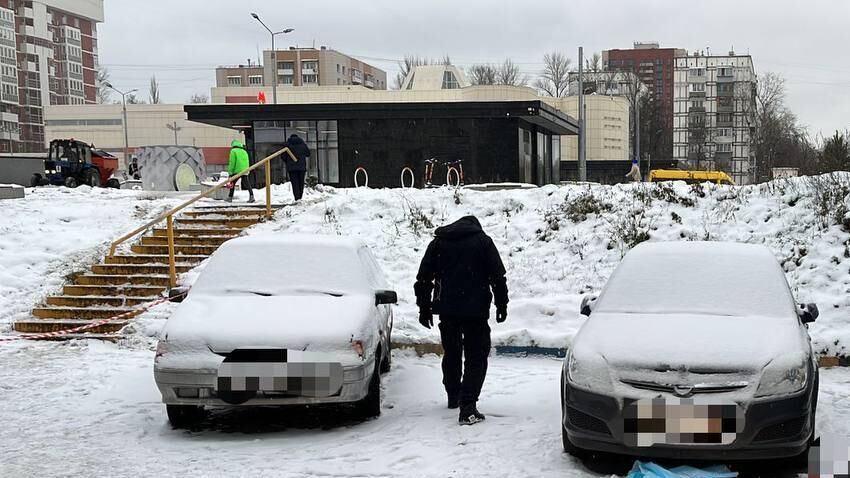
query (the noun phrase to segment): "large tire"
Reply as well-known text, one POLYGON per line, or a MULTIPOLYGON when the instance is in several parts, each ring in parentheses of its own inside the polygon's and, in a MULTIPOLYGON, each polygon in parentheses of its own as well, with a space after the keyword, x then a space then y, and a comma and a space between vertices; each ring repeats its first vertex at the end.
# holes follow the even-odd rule
POLYGON ((180 405, 166 405, 167 415, 172 427, 177 429, 188 428, 196 426, 205 418, 205 412, 204 407, 180 405))
POLYGON ((76 178, 69 176, 70 177, 66 177, 64 181, 64 185, 69 188, 76 188, 78 185, 76 178))
POLYGON ((380 364, 380 374, 384 374, 388 373, 391 369, 391 360, 392 362, 391 353, 391 341, 387 341, 387 350, 384 354, 383 358, 380 364))
POLYGON ((381 414, 381 384, 380 363, 378 362, 375 367, 371 380, 370 380, 368 392, 366 397, 357 403, 358 414, 362 417, 367 419, 377 417, 381 414))
POLYGON ((120 188, 121 185, 119 180, 115 178, 111 178, 107 181, 106 186, 108 188, 117 189, 121 189, 120 188))
POLYGON ((86 184, 92 187, 101 187, 101 180, 100 175, 98 170, 94 169, 89 169, 84 172, 85 184, 86 184))
POLYGON ((37 187, 41 185, 42 178, 41 174, 36 173, 31 177, 30 186, 33 187, 37 187))

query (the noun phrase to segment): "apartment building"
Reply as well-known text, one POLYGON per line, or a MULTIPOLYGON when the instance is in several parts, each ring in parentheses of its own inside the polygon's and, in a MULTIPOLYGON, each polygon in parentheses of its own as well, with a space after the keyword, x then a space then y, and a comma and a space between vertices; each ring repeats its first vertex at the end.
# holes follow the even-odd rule
MULTIPOLYGON (((635 42, 632 49, 616 49, 603 51, 602 56, 603 69, 607 71, 615 71, 635 74, 646 87, 651 99, 657 106, 654 112, 655 120, 659 130, 657 138, 652 138, 656 146, 654 151, 642 151, 655 157, 668 159, 673 156, 673 92, 675 59, 687 55, 686 50, 674 48, 661 48, 657 42, 635 42)), ((645 115, 642 122, 646 120, 645 115)))
POLYGON ((754 157, 751 153, 751 129, 754 125, 756 76, 752 59, 750 55, 737 55, 731 50, 728 55, 710 56, 697 52, 689 56, 675 58, 674 104, 674 159, 692 169, 716 169, 726 171, 739 185, 752 182, 755 168, 754 157))
POLYGON ((216 87, 252 87, 273 86, 276 74, 278 87, 303 87, 357 85, 376 90, 387 90, 387 76, 386 72, 354 58, 324 46, 318 49, 291 47, 285 50, 267 50, 263 52, 263 65, 222 66, 216 69, 216 87))
POLYGON ((104 18, 103 0, 46 0, 34 1, 0 0, 0 152, 43 152, 45 143, 44 122, 44 107, 51 105, 76 105, 96 102, 97 26, 104 18))

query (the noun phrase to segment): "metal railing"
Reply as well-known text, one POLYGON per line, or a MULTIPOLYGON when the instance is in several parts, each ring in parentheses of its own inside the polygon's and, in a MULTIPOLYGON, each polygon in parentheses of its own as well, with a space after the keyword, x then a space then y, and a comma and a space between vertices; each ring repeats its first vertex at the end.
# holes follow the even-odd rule
POLYGON ((294 162, 298 160, 289 149, 285 147, 251 166, 244 171, 231 177, 227 180, 201 193, 195 197, 161 214, 154 219, 121 237, 112 243, 110 249, 108 258, 114 257, 118 246, 139 235, 147 232, 162 221, 166 221, 167 233, 169 276, 169 284, 171 288, 176 287, 177 282, 173 216, 198 201, 214 193, 229 184, 261 167, 265 168, 265 181, 266 203, 265 215, 270 218, 273 214, 271 199, 271 160, 287 153, 294 162))

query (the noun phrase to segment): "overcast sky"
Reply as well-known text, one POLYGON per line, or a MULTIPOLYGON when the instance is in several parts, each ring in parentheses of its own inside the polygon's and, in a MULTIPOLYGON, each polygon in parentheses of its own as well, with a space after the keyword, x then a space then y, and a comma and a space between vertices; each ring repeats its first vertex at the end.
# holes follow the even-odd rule
POLYGON ((578 45, 584 47, 586 54, 604 49, 630 48, 634 41, 658 41, 663 46, 724 53, 733 47, 738 54, 752 54, 757 72, 775 71, 787 79, 789 105, 812 134, 850 127, 850 0, 723 0, 701 1, 663 0, 546 0, 520 1, 466 0, 315 0, 303 1, 255 0, 106 0, 106 20, 99 28, 100 62, 110 70, 112 83, 120 89, 138 88, 147 95, 149 77, 156 73, 165 103, 185 103, 193 93, 207 93, 214 84, 214 66, 256 61, 258 49, 270 48, 269 35, 249 14, 256 11, 272 29, 296 28, 294 32, 278 40, 278 46, 327 46, 362 59, 386 70, 392 79, 397 71, 397 60, 408 54, 436 57, 449 55, 454 63, 465 67, 478 62, 499 62, 509 56, 530 76, 539 73, 544 52, 560 49, 576 62, 578 45))

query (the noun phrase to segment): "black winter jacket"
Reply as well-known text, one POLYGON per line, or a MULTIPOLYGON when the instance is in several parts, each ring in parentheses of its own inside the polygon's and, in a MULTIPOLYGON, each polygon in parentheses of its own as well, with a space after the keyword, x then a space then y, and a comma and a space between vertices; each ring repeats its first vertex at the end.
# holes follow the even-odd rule
POLYGON ((490 237, 485 234, 478 220, 473 216, 467 216, 452 224, 436 229, 435 238, 429 245, 422 260, 414 287, 420 311, 430 311, 436 314, 467 319, 489 319, 490 303, 494 298, 497 309, 508 305, 508 293, 505 276, 506 272, 498 251, 490 237))
POLYGON ((299 161, 294 161, 286 154, 283 156, 287 171, 290 172, 300 172, 307 171, 307 160, 310 156, 310 150, 306 143, 297 135, 291 135, 286 144, 286 145, 299 161))

